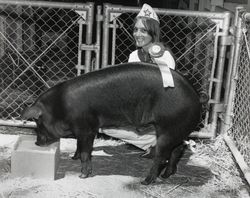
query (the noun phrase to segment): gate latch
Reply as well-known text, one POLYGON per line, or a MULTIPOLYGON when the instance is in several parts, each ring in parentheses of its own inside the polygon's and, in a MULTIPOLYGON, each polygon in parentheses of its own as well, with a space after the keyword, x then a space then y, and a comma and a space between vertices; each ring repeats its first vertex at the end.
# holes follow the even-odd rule
POLYGON ((215 104, 214 109, 215 112, 220 113, 224 112, 225 110, 225 104, 221 103, 217 103, 219 104, 215 104))
POLYGON ((231 35, 227 35, 229 36, 222 36, 221 39, 221 45, 233 45, 234 39, 235 38, 231 35))
POLYGON ((227 45, 225 46, 232 45, 233 45, 234 40, 234 36, 232 35, 225 35, 222 33, 216 33, 218 34, 216 35, 221 37, 221 45, 227 45))

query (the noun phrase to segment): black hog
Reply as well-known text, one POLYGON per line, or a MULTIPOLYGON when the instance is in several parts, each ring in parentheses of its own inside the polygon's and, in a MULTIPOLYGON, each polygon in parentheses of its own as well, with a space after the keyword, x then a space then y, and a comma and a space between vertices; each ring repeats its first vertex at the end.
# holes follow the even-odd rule
POLYGON ((24 119, 34 118, 37 125, 37 139, 36 144, 40 146, 46 145, 65 137, 73 137, 77 139, 77 150, 75 156, 80 156, 82 167, 80 177, 84 178, 89 176, 92 172, 91 157, 94 139, 100 128, 111 127, 123 127, 132 126, 138 128, 150 124, 154 126, 156 131, 157 141, 155 156, 152 167, 147 177, 142 183, 147 184, 153 183, 162 171, 163 173, 160 177, 167 178, 176 171, 176 166, 182 147, 182 142, 195 128, 200 121, 202 105, 199 96, 186 79, 176 71, 172 71, 175 87, 173 88, 163 88, 162 78, 159 69, 153 65, 142 63, 126 63, 88 73, 83 75, 59 84, 49 89, 39 97, 32 106, 24 110, 22 117, 24 119))

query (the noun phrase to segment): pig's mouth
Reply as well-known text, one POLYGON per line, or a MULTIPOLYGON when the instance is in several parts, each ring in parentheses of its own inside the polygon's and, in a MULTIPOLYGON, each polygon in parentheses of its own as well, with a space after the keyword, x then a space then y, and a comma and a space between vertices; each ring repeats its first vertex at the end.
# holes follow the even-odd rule
POLYGON ((43 147, 49 146, 49 145, 54 143, 60 140, 58 139, 54 140, 53 140, 43 143, 45 142, 41 142, 37 141, 34 143, 38 146, 43 147))
POLYGON ((55 141, 50 141, 45 143, 37 142, 35 142, 36 145, 41 147, 45 147, 50 145, 51 144, 55 143, 56 142, 60 140, 53 140, 55 141))
POLYGON ((38 146, 44 147, 48 146, 53 143, 59 141, 59 139, 55 138, 49 138, 43 135, 39 135, 38 137, 37 135, 37 141, 34 143, 38 146))

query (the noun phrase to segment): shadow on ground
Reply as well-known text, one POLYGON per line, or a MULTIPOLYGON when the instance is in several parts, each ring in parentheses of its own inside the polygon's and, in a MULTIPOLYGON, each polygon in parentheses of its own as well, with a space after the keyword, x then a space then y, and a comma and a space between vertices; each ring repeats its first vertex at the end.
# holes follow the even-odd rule
MULTIPOLYGON (((106 146, 95 148, 94 151, 103 150, 108 154, 113 156, 93 156, 92 159, 93 171, 92 176, 102 175, 117 175, 130 176, 140 178, 145 178, 150 168, 153 161, 152 159, 146 159, 141 157, 142 151, 138 149, 128 149, 128 145, 121 145, 119 146, 106 146)), ((212 173, 208 168, 193 164, 187 164, 192 153, 187 150, 182 157, 178 165, 178 169, 176 174, 172 176, 165 180, 157 181, 158 184, 167 182, 173 184, 179 184, 184 182, 189 186, 200 186, 206 183, 212 177, 212 173)), ((81 167, 80 160, 72 160, 69 153, 61 153, 61 159, 59 168, 57 174, 57 179, 63 178, 67 172, 75 172, 80 174, 81 167)))

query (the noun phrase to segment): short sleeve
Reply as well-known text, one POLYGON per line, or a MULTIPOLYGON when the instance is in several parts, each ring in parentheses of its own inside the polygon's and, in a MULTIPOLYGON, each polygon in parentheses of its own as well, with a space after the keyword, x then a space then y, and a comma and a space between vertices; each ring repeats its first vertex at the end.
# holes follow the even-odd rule
POLYGON ((140 62, 140 60, 138 56, 138 50, 136 50, 132 52, 129 56, 128 62, 140 62))

